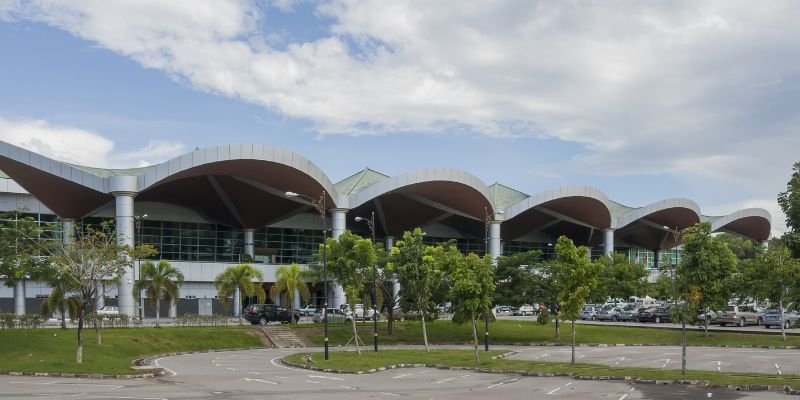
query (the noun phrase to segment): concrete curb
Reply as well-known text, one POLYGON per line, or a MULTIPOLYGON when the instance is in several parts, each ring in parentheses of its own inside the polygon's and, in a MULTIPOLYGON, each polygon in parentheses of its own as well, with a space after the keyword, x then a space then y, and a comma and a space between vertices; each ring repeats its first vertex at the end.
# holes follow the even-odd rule
MULTIPOLYGON (((448 370, 470 371, 480 373, 509 374, 534 377, 569 377, 576 380, 619 381, 635 384, 676 385, 688 385, 705 388, 738 391, 763 391, 782 392, 788 395, 800 395, 800 389, 793 389, 787 386, 769 385, 716 385, 704 380, 651 380, 628 376, 587 376, 568 373, 547 373, 530 371, 464 367, 454 367, 437 364, 397 364, 355 372, 320 368, 308 365, 291 362, 280 357, 281 364, 291 367, 327 373, 360 375, 375 373, 392 369, 409 368, 432 368, 448 370)), ((504 358, 517 353, 513 351, 492 357, 492 359, 504 358)))

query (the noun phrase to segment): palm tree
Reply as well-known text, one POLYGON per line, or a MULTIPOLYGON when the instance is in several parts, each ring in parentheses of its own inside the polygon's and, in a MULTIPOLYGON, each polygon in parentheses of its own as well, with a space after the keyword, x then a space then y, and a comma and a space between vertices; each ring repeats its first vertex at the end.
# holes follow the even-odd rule
POLYGON ((176 268, 171 265, 168 261, 161 260, 156 264, 150 261, 143 262, 140 267, 140 279, 133 286, 133 294, 137 301, 141 301, 140 296, 141 291, 144 290, 148 298, 148 302, 156 311, 156 327, 160 327, 160 302, 162 298, 171 305, 177 302, 179 298, 179 287, 184 283, 184 275, 176 268))
POLYGON ((60 317, 61 329, 67 329, 66 320, 67 311, 72 319, 78 314, 79 300, 75 297, 68 297, 62 281, 54 281, 49 283, 53 288, 47 299, 40 304, 40 314, 46 316, 57 310, 60 312, 60 317))
MULTIPOLYGON (((261 284, 264 278, 262 272, 247 263, 237 265, 228 267, 215 278, 215 284, 218 295, 223 305, 227 305, 230 297, 234 297, 234 295, 237 291, 241 294, 239 297, 239 304, 234 305, 242 309, 242 297, 256 295, 262 304, 266 298, 266 294, 261 284)), ((243 326, 241 312, 239 312, 239 324, 243 326)))
POLYGON ((309 274, 307 270, 302 270, 298 264, 279 266, 276 271, 276 282, 270 289, 269 296, 276 300, 283 293, 283 297, 289 305, 290 315, 294 315, 294 306, 295 292, 299 293, 302 299, 307 303, 312 295, 305 281, 309 274))

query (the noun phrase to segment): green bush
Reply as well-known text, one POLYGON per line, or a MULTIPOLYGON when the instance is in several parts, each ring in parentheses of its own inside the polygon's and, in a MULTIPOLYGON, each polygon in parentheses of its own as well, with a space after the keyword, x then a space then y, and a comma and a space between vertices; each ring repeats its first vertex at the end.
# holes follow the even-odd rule
POLYGON ((546 325, 550 323, 551 322, 551 318, 548 308, 543 308, 545 309, 542 309, 537 317, 537 323, 541 325, 546 325))

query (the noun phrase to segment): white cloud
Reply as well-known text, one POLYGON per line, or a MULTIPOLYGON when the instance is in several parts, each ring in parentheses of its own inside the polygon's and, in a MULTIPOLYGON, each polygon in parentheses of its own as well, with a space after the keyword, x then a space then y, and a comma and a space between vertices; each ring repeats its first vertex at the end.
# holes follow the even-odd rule
MULTIPOLYGON (((493 137, 551 137, 584 145, 587 152, 570 164, 574 170, 612 175, 671 174, 693 183, 736 184, 753 197, 773 196, 785 181, 800 144, 796 100, 800 87, 800 44, 800 30, 794 29, 800 13, 800 4, 791 0, 754 4, 750 1, 592 2, 473 1, 454 7, 450 2, 363 0, 331 0, 319 2, 316 13, 331 23, 329 34, 311 41, 298 41, 289 36, 280 43, 259 31, 266 10, 249 1, 144 0, 0 1, 0 16, 44 22, 159 70, 192 87, 262 105, 291 117, 310 120, 321 133, 377 134, 408 131, 423 132, 469 131, 493 137)), ((293 0, 276 0, 269 4, 287 13, 293 8, 293 0)))
POLYGON ((114 142, 99 134, 84 129, 54 125, 42 120, 22 119, 13 120, 0 117, 0 140, 10 143, 53 159, 69 163, 94 167, 121 168, 150 165, 185 153, 185 146, 179 143, 162 140, 151 140, 144 148, 127 151, 114 151, 114 142))

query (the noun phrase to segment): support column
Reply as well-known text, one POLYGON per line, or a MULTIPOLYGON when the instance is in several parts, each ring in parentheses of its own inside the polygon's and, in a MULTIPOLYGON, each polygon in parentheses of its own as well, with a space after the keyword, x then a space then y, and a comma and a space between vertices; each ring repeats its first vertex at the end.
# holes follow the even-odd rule
POLYGON ((661 265, 662 251, 661 249, 658 249, 654 251, 654 255, 655 259, 654 260, 654 269, 659 270, 661 265))
POLYGON ((240 289, 236 286, 235 291, 233 297, 233 314, 234 318, 239 316, 241 311, 240 309, 241 305, 240 300, 240 289))
POLYGON ((249 256, 254 261, 255 250, 254 241, 254 228, 246 228, 243 230, 244 234, 244 238, 243 249, 245 256, 249 256))
POLYGON ((101 309, 105 306, 104 301, 105 290, 104 283, 100 280, 99 279, 96 283, 96 288, 95 286, 96 294, 96 310, 100 310, 101 309))
POLYGON ((501 224, 503 220, 503 212, 497 212, 493 214, 493 219, 489 223, 489 255, 491 256, 493 263, 497 264, 496 263, 497 257, 501 256, 501 224))
POLYGON ((15 314, 19 316, 25 315, 26 311, 25 302, 25 278, 17 280, 18 281, 15 283, 14 290, 15 314))
MULTIPOLYGON (((133 176, 111 176, 109 181, 111 194, 115 196, 115 218, 117 238, 119 244, 125 246, 134 247, 134 198, 138 190, 137 181, 137 177, 133 176)), ((134 316, 136 315, 132 290, 134 276, 132 266, 125 269, 120 281, 118 288, 118 299, 119 313, 134 316)))
POLYGON ((592 247, 586 246, 587 250, 587 257, 591 262, 592 256, 592 247))
POLYGON ((611 256, 614 251, 614 229, 604 229, 604 242, 603 247, 605 255, 611 256))
MULTIPOLYGON (((396 299, 395 304, 399 304, 400 295, 399 295, 401 288, 400 284, 396 276, 392 276, 392 296, 396 299)), ((385 239, 385 247, 387 252, 391 252, 394 244, 394 236, 387 236, 385 239)))
MULTIPOLYGON (((346 217, 347 209, 336 208, 330 210, 332 218, 332 226, 331 237, 337 239, 346 229, 346 217)), ((347 300, 343 290, 342 286, 332 281, 332 296, 331 307, 338 308, 343 304, 347 304, 347 300)))
POLYGON ((170 303, 168 310, 168 318, 176 318, 177 316, 177 301, 179 301, 179 299, 174 303, 170 303))
POLYGON ((296 310, 300 308, 301 308, 301 302, 300 293, 298 289, 295 289, 294 292, 293 305, 293 309, 296 310))
POLYGON ((72 243, 74 239, 75 220, 70 218, 61 218, 62 226, 62 244, 68 245, 72 243))

